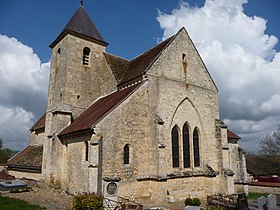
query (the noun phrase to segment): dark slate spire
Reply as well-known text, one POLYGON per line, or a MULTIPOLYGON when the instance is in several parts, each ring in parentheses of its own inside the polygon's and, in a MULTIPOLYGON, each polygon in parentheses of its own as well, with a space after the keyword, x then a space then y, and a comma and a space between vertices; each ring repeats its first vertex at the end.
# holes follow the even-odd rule
POLYGON ((52 48, 67 34, 71 34, 86 39, 90 41, 94 41, 104 46, 107 46, 108 44, 103 38, 94 25, 90 18, 87 14, 83 6, 81 0, 81 5, 69 21, 60 34, 56 39, 50 46, 52 48))

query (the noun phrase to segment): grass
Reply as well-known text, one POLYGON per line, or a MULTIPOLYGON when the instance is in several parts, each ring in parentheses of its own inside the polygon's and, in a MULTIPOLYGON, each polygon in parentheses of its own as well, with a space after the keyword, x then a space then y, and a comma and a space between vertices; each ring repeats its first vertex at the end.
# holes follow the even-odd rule
POLYGON ((0 209, 3 210, 36 210, 42 210, 44 209, 37 205, 29 204, 28 202, 21 200, 6 197, 2 197, 0 194, 0 209))
POLYGON ((249 199, 255 200, 261 197, 262 196, 266 197, 270 194, 268 193, 248 193, 250 194, 246 197, 249 199))

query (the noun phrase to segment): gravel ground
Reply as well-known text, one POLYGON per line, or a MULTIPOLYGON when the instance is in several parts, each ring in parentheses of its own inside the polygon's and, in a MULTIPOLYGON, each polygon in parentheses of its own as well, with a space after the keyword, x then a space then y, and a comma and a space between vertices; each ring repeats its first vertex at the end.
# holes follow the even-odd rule
POLYGON ((72 197, 72 196, 61 190, 55 189, 50 187, 43 183, 35 183, 27 185, 29 186, 31 185, 32 189, 30 192, 12 193, 3 193, 2 196, 3 196, 20 199, 20 200, 24 200, 32 204, 36 204, 39 205, 45 209, 52 210, 66 210, 71 209, 72 197))

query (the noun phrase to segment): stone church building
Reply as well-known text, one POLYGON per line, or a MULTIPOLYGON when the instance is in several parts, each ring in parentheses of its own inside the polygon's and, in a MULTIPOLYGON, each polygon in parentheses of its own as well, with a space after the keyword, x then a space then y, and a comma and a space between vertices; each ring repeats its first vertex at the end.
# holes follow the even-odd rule
POLYGON ((7 165, 10 173, 14 175, 42 179, 51 186, 60 188, 74 194, 81 192, 98 192, 107 197, 131 197, 140 202, 165 204, 170 196, 175 200, 184 199, 189 196, 205 199, 207 195, 218 193, 227 194, 246 192, 246 169, 244 152, 237 144, 239 137, 230 131, 219 118, 218 90, 185 28, 181 28, 177 33, 144 53, 131 60, 127 60, 106 52, 107 44, 81 5, 62 31, 50 46, 52 50, 47 111, 31 129, 30 145, 8 161, 7 165))

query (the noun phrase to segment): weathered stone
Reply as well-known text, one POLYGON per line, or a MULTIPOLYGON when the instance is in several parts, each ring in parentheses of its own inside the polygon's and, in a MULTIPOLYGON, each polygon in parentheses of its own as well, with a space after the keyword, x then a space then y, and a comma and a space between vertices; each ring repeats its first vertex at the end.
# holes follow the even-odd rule
POLYGON ((268 210, 273 210, 280 209, 280 207, 277 206, 277 200, 276 195, 272 194, 269 194, 267 197, 267 204, 268 210))
MULTIPOLYGON (((245 180, 244 160, 240 160, 239 156, 229 152, 238 152, 236 145, 232 147, 228 142, 226 125, 219 120, 218 90, 188 34, 183 27, 152 60, 140 56, 144 63, 150 61, 142 75, 138 75, 126 84, 121 86, 123 90, 140 85, 135 90, 102 116, 95 124, 64 136, 57 135, 77 119, 79 115, 100 98, 110 95, 119 88, 119 79, 116 75, 116 71, 121 71, 121 63, 115 72, 112 66, 107 62, 105 54, 105 47, 99 43, 70 33, 53 46, 50 73, 48 104, 44 132, 40 134, 40 139, 32 134, 34 142, 44 143, 43 167, 43 174, 46 182, 55 187, 59 187, 73 194, 81 192, 98 192, 108 196, 132 197, 139 202, 158 203, 166 203, 184 199, 189 196, 198 197, 204 199, 209 195, 218 193, 227 194, 235 193, 233 176, 245 180), (178 127, 179 167, 173 167, 172 160, 174 155, 172 151, 172 127, 178 127), (185 156, 183 146, 184 126, 188 127, 190 166, 185 165, 185 156), (83 65, 83 51, 85 47, 90 48, 89 65, 83 65), (198 145, 196 149, 194 142, 194 130, 198 133, 198 145), (128 162, 125 161, 125 146, 129 147, 128 162), (241 168, 233 167, 236 161, 241 168), (195 153, 199 161, 195 165, 195 153)), ((141 69, 145 65, 141 64, 134 71, 141 69)), ((124 71, 122 77, 131 72, 124 71)), ((122 59, 125 64, 130 62, 122 59)))

